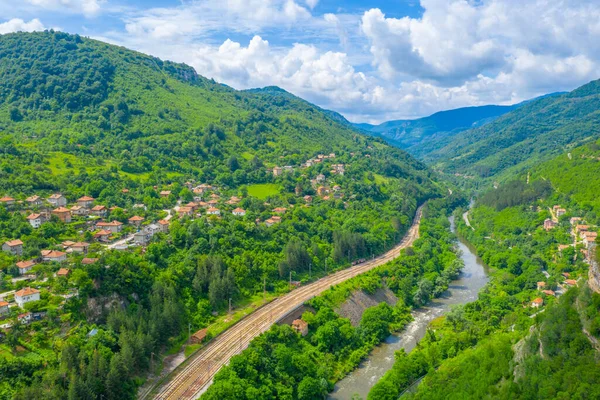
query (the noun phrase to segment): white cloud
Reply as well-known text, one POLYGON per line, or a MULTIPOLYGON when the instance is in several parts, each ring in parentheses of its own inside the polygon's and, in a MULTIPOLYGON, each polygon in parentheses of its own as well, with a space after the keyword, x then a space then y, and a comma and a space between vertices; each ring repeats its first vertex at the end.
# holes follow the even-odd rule
POLYGON ((24 5, 29 5, 33 7, 37 10, 42 9, 56 11, 62 11, 80 13, 89 17, 94 16, 101 11, 101 4, 105 2, 105 0, 24 0, 24 5))
POLYGON ((319 0, 305 0, 305 2, 310 9, 314 9, 319 2, 319 0))
POLYGON ((39 19, 32 19, 31 21, 27 22, 21 19, 16 18, 0 24, 0 34, 5 34, 15 32, 26 32, 41 31, 45 29, 44 25, 43 25, 39 19))

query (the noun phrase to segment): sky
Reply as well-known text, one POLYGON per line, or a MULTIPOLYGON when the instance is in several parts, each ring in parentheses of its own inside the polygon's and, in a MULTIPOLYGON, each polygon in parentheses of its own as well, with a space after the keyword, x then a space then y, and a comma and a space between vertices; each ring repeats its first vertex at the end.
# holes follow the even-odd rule
POLYGON ((389 120, 418 118, 438 111, 467 106, 491 104, 511 104, 552 92, 570 90, 600 77, 600 1, 594 0, 249 0, 0 0, 0 33, 54 29, 87 36, 193 66, 199 74, 239 89, 277 85, 324 108, 338 111, 351 121, 377 123, 389 120))

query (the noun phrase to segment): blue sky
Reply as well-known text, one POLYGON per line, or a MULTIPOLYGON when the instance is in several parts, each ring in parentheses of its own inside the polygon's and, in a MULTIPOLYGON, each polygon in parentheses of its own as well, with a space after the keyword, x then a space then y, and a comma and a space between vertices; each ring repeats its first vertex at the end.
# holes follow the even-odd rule
POLYGON ((160 57, 190 64, 201 74, 239 89, 278 85, 325 108, 336 110, 354 122, 381 122, 387 120, 425 116, 437 111, 470 105, 509 104, 554 91, 570 90, 600 76, 600 6, 593 0, 387 0, 184 0, 0 0, 0 34, 54 28, 118 44, 160 57))

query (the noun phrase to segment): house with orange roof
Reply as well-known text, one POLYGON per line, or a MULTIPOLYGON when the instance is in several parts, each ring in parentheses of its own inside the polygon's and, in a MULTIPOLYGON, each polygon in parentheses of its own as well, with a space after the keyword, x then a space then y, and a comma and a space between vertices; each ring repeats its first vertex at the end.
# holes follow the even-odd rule
POLYGON ((98 229, 107 230, 114 234, 121 232, 123 224, 119 221, 114 220, 116 221, 106 222, 99 222, 95 225, 98 229))
POLYGON ((181 217, 189 217, 193 216, 193 211, 191 207, 183 206, 177 210, 178 215, 181 217))
POLYGON ((43 205, 43 201, 40 196, 36 195, 34 195, 26 198, 26 202, 32 207, 37 207, 43 205))
POLYGON ((110 236, 111 236, 113 232, 109 230, 103 229, 94 234, 94 238, 99 241, 106 242, 110 241, 110 236))
POLYGON ((306 204, 307 203, 311 203, 313 199, 312 196, 308 195, 304 196, 303 198, 306 204))
POLYGON ((170 225, 168 220, 160 220, 157 222, 161 232, 168 233, 169 231, 169 225, 170 225))
POLYGON ((66 197, 61 194, 53 194, 47 199, 49 203, 56 207, 62 207, 66 206, 67 202, 67 201, 66 197))
POLYGON ((583 236, 583 244, 587 246, 588 246, 596 242, 596 241, 598 234, 599 233, 595 232, 587 231, 589 232, 585 232, 583 236))
POLYGON ((164 190, 159 193, 160 197, 165 198, 169 197, 171 195, 171 191, 165 190, 164 190))
POLYGON ((9 309, 9 303, 5 301, 0 300, 0 316, 4 316, 9 314, 10 310, 9 309))
POLYGON ((14 297, 15 301, 20 308, 23 308, 24 304, 34 301, 40 301, 40 294, 39 290, 30 287, 26 287, 14 293, 14 297))
POLYGON ((20 274, 23 275, 29 272, 36 264, 35 260, 29 260, 25 261, 21 261, 16 263, 16 265, 18 269, 20 274))
POLYGON ((540 281, 541 282, 537 282, 537 289, 540 290, 544 289, 546 286, 546 282, 540 281))
POLYGON ((70 210, 72 215, 83 216, 87 216, 89 213, 89 209, 78 205, 75 205, 70 208, 70 210))
POLYGON ((207 211, 207 215, 220 215, 220 210, 214 207, 210 207, 207 211))
POLYGON ((266 220, 265 223, 267 227, 270 227, 281 222, 281 217, 277 216, 272 216, 272 217, 266 220))
POLYGON ((107 213, 108 215, 108 210, 106 206, 102 205, 97 205, 92 208, 91 207, 90 214, 92 215, 100 217, 106 217, 107 213))
POLYGON ((83 196, 77 200, 77 205, 84 208, 90 208, 93 206, 93 202, 96 200, 92 197, 88 196, 83 196))
POLYGON ((3 204, 7 207, 12 205, 15 203, 15 199, 11 197, 5 196, 0 198, 0 204, 3 204))
POLYGON ((62 262, 66 261, 67 257, 67 253, 61 251, 53 250, 42 250, 41 253, 42 259, 43 261, 52 262, 62 262))
POLYGON ((567 279, 563 282, 567 285, 571 287, 577 286, 577 281, 573 279, 567 279))
POLYGON ((72 251, 75 252, 80 253, 87 254, 90 244, 86 242, 76 242, 78 243, 74 243, 71 247, 72 251))
POLYGON ((87 258, 83 258, 81 262, 84 265, 90 265, 96 263, 98 260, 98 258, 89 258, 85 257, 87 258))
POLYGON ((26 217, 30 225, 35 229, 39 228, 44 221, 45 223, 45 217, 44 217, 40 214, 36 213, 32 213, 26 217))
POLYGON ((16 239, 14 240, 6 241, 2 246, 2 250, 13 255, 19 256, 22 255, 23 251, 23 243, 20 239, 16 239))
POLYGON ((239 216, 244 216, 246 215, 246 211, 244 209, 240 208, 237 208, 232 211, 233 216, 234 215, 239 216))
POLYGON ((129 224, 139 227, 144 220, 144 218, 136 215, 128 219, 129 224))
POLYGON ((54 208, 51 213, 59 218, 62 222, 67 223, 71 222, 71 214, 70 210, 64 207, 59 207, 55 209, 54 208))
POLYGON ((282 214, 286 214, 284 213, 288 210, 286 209, 288 208, 278 207, 273 210, 274 213, 282 214))
POLYGON ((65 268, 60 268, 56 274, 56 276, 60 278, 61 277, 68 277, 69 273, 70 275, 70 270, 65 268))
POLYGON ((555 292, 551 290, 544 290, 541 292, 548 296, 555 296, 555 292))
POLYGON ((308 323, 301 319, 297 319, 292 322, 292 328, 297 332, 303 336, 307 336, 308 334, 308 323))
POLYGON ((531 304, 531 307, 536 308, 538 308, 542 306, 543 304, 544 303, 542 298, 538 297, 533 300, 531 304))

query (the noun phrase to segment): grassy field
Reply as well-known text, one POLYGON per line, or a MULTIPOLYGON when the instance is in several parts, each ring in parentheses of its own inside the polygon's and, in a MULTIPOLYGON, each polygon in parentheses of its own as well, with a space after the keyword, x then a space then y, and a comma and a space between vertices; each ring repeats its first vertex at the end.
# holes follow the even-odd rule
POLYGON ((278 194, 280 190, 280 186, 276 184, 254 184, 247 187, 249 195, 263 200, 270 196, 278 194))

